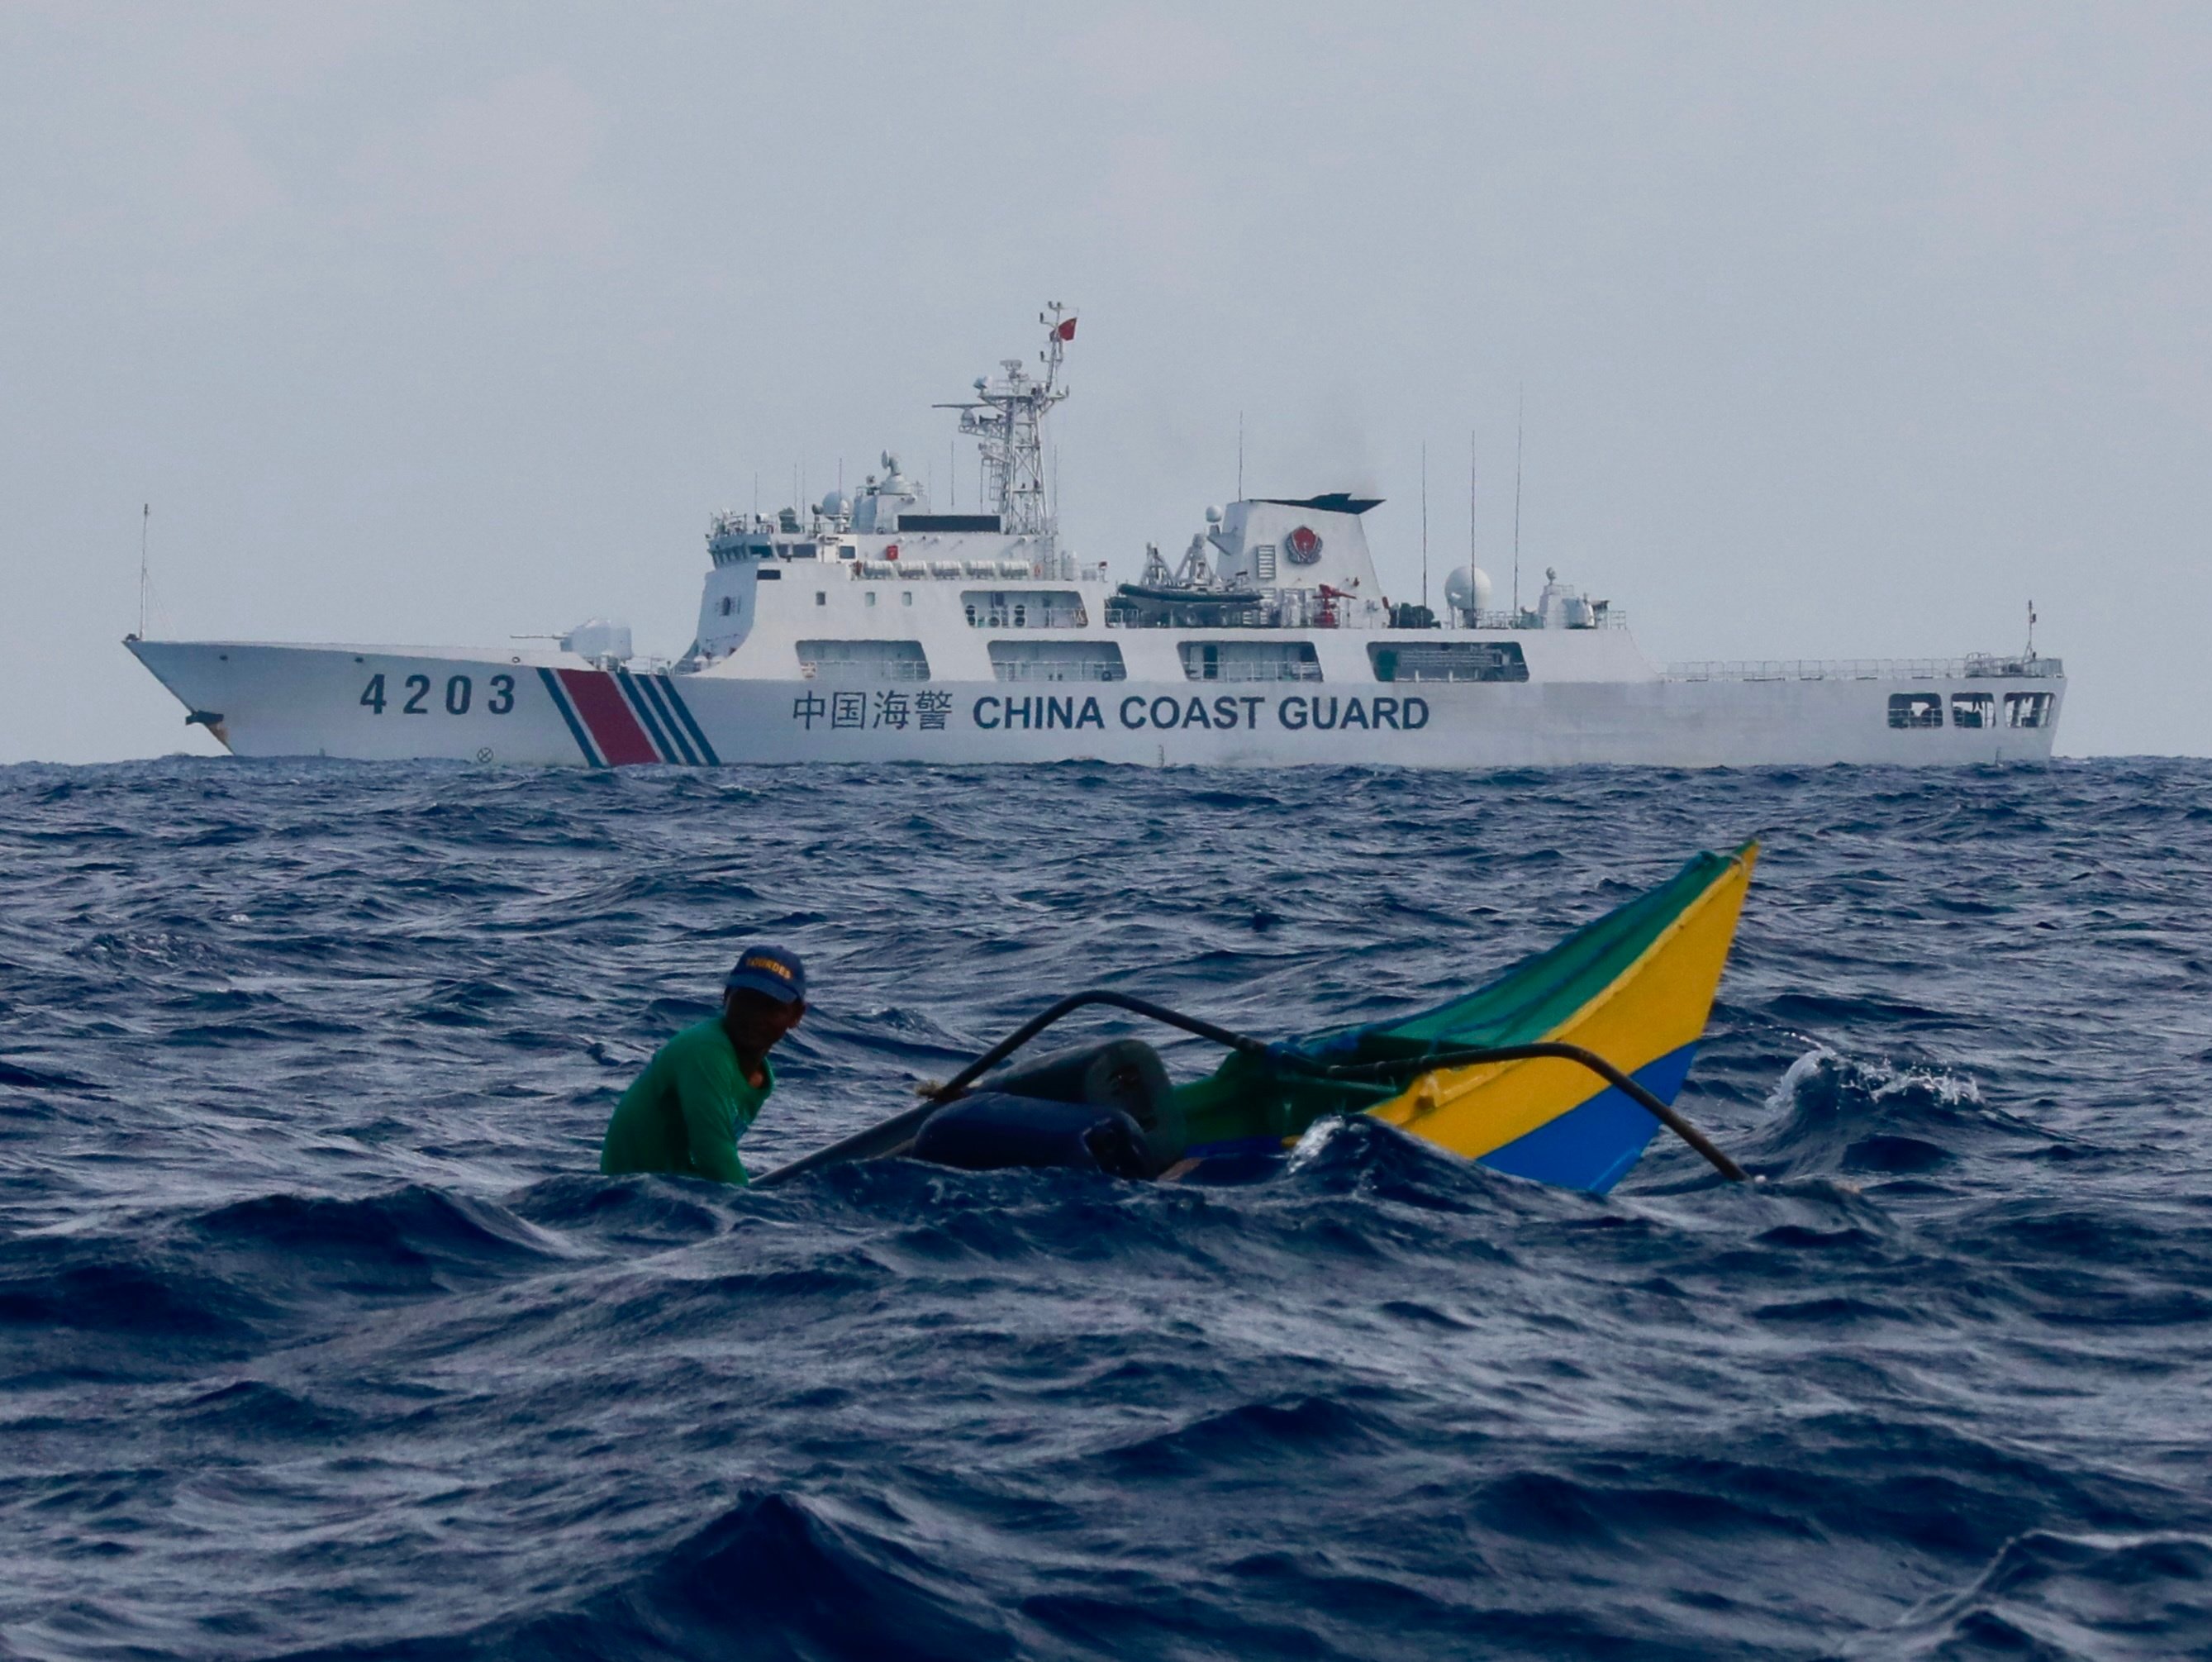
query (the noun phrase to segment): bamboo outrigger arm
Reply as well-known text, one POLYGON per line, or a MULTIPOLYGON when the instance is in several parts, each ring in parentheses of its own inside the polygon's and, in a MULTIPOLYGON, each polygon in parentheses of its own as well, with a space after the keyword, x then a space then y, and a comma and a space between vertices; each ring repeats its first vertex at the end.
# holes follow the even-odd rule
POLYGON ((1267 1063, 1320 1079, 1409 1084, 1420 1075, 1440 1069, 1537 1059, 1564 1060, 1588 1068, 1649 1112, 1730 1181, 1745 1181, 1745 1170, 1679 1111, 1605 1058, 1582 1046, 1558 1041, 1500 1047, 1447 1050, 1372 1062, 1331 1064, 1177 1012, 1143 998, 1106 989, 1094 989, 1069 995, 1054 1003, 979 1056, 944 1085, 933 1087, 915 1106, 754 1179, 755 1187, 773 1186, 828 1166, 888 1155, 906 1145, 935 1110, 964 1094, 969 1086, 1031 1040, 1077 1009, 1101 1006, 1118 1008, 1187 1032, 1267 1063))

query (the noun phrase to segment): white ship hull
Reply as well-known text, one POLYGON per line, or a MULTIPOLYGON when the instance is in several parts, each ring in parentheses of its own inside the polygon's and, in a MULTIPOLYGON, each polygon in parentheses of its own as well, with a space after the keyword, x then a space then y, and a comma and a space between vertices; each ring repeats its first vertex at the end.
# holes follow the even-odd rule
POLYGON ((562 766, 1103 761, 1164 766, 1387 765, 1479 770, 1597 764, 1685 767, 2031 763, 2050 756, 2064 686, 2062 665, 2029 651, 2014 659, 1657 667, 1643 655, 1610 601, 1586 597, 1548 570, 1532 606, 1492 611, 1489 579, 1470 564, 1446 575, 1443 611, 1390 600, 1368 546, 1364 517, 1378 501, 1346 493, 1248 498, 1209 509, 1178 564, 1149 545, 1140 580, 1123 584, 1060 546, 1047 485, 1041 421, 1066 393, 1057 379, 1075 324, 1050 307, 1040 376, 1011 359, 956 407, 984 466, 988 512, 939 514, 890 454, 856 497, 713 518, 695 636, 678 664, 648 669, 633 659, 628 627, 595 619, 550 648, 499 650, 131 641, 138 659, 235 754, 562 766))
POLYGON ((1488 769, 1598 764, 1666 766, 1967 765, 2045 761, 2051 754, 2064 681, 2035 677, 1864 674, 1803 667, 1790 678, 1445 683, 935 681, 863 684, 607 672, 567 655, 210 642, 131 642, 138 659, 235 754, 577 767, 900 762, 961 764, 1091 760, 1152 765, 1276 767, 1311 764, 1488 769), (1891 726, 1893 698, 1936 699, 1940 724, 1891 726), (2035 726, 2008 725, 2008 712, 2033 713, 2035 726), (1959 725, 1962 708, 1986 724, 1959 725))

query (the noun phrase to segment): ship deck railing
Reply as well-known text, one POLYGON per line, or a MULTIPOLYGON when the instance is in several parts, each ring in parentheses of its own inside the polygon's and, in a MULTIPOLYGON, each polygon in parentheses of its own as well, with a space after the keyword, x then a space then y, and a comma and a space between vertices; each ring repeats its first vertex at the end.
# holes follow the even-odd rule
POLYGON ((994 679, 1001 681, 1076 682, 1117 681, 1127 679, 1126 667, 1119 661, 1094 659, 1043 661, 1004 661, 994 664, 994 679))
POLYGON ((798 678, 803 680, 845 681, 927 681, 932 678, 927 659, 836 659, 800 660, 798 678))
POLYGON ((1209 667, 1185 665, 1186 678, 1194 682, 1245 683, 1320 682, 1324 679, 1319 663, 1241 663, 1231 661, 1209 667))
MULTIPOLYGON (((1459 615, 1470 620, 1465 627, 1485 631, 1528 631, 1546 629, 1541 612, 1526 608, 1517 612, 1510 609, 1485 609, 1459 615)), ((1629 612, 1608 604, 1604 610, 1595 611, 1590 621, 1583 624, 1559 626, 1580 631, 1589 630, 1626 630, 1631 626, 1629 612)))
POLYGON ((1955 659, 1859 659, 1815 661, 1703 661, 1670 663, 1662 670, 1662 679, 1673 681, 1887 681, 1906 680, 1943 681, 1977 679, 2063 679, 2063 660, 2038 655, 1972 654, 1955 659))
POLYGON ((1036 582, 1104 584, 1109 580, 1106 563, 1079 561, 1073 555, 1041 556, 1032 560, 985 558, 946 558, 921 549, 895 559, 861 558, 818 562, 843 569, 849 581, 866 582, 959 582, 992 586, 1036 582))

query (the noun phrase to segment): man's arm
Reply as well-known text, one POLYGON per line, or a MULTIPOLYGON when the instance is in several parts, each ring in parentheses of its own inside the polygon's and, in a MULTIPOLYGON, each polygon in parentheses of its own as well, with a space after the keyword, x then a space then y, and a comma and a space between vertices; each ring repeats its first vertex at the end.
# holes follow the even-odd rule
POLYGON ((699 1175, 742 1186, 750 1180, 734 1145, 750 1122, 751 1115, 740 1108, 739 1077, 734 1058, 725 1050, 718 1056, 710 1051, 692 1055, 678 1072, 677 1086, 692 1166, 699 1175))

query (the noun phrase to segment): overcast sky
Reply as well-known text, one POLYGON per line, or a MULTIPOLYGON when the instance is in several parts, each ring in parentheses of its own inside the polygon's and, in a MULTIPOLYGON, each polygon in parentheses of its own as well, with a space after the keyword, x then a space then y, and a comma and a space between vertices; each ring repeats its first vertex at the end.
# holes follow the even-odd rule
POLYGON ((213 746, 117 642, 136 620, 141 503, 150 502, 156 635, 484 644, 615 614, 660 652, 690 640, 709 514, 856 479, 889 447, 945 494, 950 422, 927 406, 1036 341, 1039 303, 1060 299, 1081 318, 1056 430, 1066 542, 1133 578, 1147 539, 1174 551, 1235 485, 1240 411, 1253 493, 1376 492, 1369 532, 1394 594, 1419 589, 1423 442, 1434 577, 1468 556, 1469 441, 1480 468, 1472 531, 1480 563, 1510 585, 1516 396, 1526 387, 1523 574, 1550 565, 1626 610, 1653 659, 1946 655, 2021 647, 2033 597, 2039 646, 2068 663, 2063 752, 2212 752, 2212 7, 2160 6, 769 4, 0 3, 0 564, 9 626, 0 661, 0 759, 95 760, 213 746))

